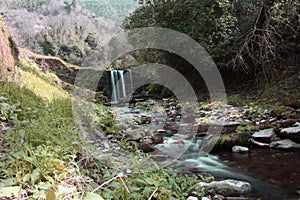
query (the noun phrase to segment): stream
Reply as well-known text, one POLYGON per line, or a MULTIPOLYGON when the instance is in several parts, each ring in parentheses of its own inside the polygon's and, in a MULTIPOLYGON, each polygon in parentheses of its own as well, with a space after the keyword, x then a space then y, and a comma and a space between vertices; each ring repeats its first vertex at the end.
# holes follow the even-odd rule
MULTIPOLYGON (((217 180, 231 179, 242 180, 250 183, 252 187, 252 192, 247 197, 266 199, 300 199, 300 159, 300 151, 286 151, 274 149, 258 147, 251 147, 249 152, 245 153, 233 153, 230 151, 222 151, 218 153, 211 153, 204 155, 199 155, 199 150, 203 141, 203 137, 197 137, 189 138, 189 126, 193 126, 193 124, 182 122, 176 116, 171 119, 164 112, 154 113, 133 107, 129 108, 126 106, 111 106, 118 114, 118 120, 121 124, 129 126, 127 130, 138 129, 152 129, 154 133, 164 130, 166 131, 162 144, 156 144, 155 147, 159 150, 151 153, 156 156, 156 161, 163 166, 171 167, 179 170, 183 173, 192 174, 212 175, 217 180), (145 124, 133 125, 129 123, 130 119, 139 119, 140 116, 151 116, 151 122, 145 124), (178 125, 182 127, 187 132, 176 133, 178 125), (178 155, 176 158, 171 152, 178 155), (175 149, 183 151, 178 153, 175 149)), ((123 131, 126 132, 126 127, 123 131)))

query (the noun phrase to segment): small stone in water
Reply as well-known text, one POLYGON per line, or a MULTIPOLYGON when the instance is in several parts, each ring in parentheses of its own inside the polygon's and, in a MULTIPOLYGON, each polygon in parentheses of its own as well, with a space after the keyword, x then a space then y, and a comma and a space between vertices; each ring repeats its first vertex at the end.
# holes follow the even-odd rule
POLYGON ((249 151, 249 148, 241 146, 236 146, 238 145, 232 147, 232 152, 236 153, 247 152, 249 151))

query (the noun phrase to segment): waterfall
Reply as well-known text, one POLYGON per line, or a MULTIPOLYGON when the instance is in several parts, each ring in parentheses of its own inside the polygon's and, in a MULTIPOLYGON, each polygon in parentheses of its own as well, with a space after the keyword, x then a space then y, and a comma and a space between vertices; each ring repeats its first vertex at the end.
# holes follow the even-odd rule
POLYGON ((135 92, 133 90, 133 84, 132 71, 130 70, 127 72, 129 73, 130 83, 130 93, 131 93, 135 92))
POLYGON ((113 70, 109 72, 110 80, 111 84, 107 84, 108 86, 107 90, 111 92, 108 92, 108 96, 110 96, 112 102, 117 102, 122 98, 126 97, 128 93, 129 94, 132 93, 133 89, 133 84, 132 75, 131 71, 119 70, 113 70))
POLYGON ((114 71, 110 71, 111 83, 112 94, 111 97, 111 101, 115 102, 116 100, 117 102, 117 95, 116 88, 116 84, 115 80, 114 71))
POLYGON ((126 90, 124 76, 124 72, 125 71, 121 70, 117 72, 121 73, 120 74, 120 79, 119 84, 121 82, 123 96, 121 97, 126 97, 126 90))

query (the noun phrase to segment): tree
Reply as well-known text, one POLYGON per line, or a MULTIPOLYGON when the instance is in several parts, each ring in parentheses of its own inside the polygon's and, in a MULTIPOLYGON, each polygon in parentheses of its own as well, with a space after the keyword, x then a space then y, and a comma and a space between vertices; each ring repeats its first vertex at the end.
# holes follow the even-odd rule
POLYGON ((257 73, 263 71, 267 79, 271 79, 279 68, 281 63, 286 59, 286 55, 297 49, 297 41, 299 44, 299 31, 300 27, 299 12, 299 1, 295 0, 287 0, 285 1, 277 0, 188 0, 182 1, 178 0, 154 1, 140 0, 141 7, 124 21, 124 27, 128 29, 151 26, 157 26, 171 29, 185 33, 190 36, 202 45, 210 54, 220 68, 228 68, 234 70, 241 70, 253 73, 257 73))
POLYGON ((294 48, 297 49, 296 42, 297 40, 299 44, 299 38, 300 22, 299 18, 300 2, 292 0, 286 1, 266 0, 262 0, 259 12, 254 23, 246 33, 240 37, 235 56, 232 61, 235 66, 241 66, 246 70, 262 70, 266 79, 270 81, 276 77, 278 67, 273 67, 279 62, 283 62, 286 58, 286 54, 292 53, 294 48), (290 45, 293 45, 292 49, 288 49, 290 45))

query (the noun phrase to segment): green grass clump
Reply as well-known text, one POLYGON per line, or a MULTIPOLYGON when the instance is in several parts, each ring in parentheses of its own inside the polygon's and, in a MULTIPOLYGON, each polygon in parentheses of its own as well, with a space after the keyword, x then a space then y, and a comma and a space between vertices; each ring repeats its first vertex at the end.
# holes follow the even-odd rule
POLYGON ((259 127, 248 123, 242 123, 237 127, 236 132, 239 133, 249 132, 258 131, 259 129, 259 127))
POLYGON ((1 122, 6 122, 11 125, 2 130, 4 137, 2 142, 3 146, 4 155, 0 157, 0 178, 1 182, 0 187, 4 188, 16 185, 24 187, 35 188, 32 195, 37 197, 43 197, 49 189, 56 191, 59 185, 68 178, 73 177, 78 175, 74 161, 76 154, 81 151, 82 143, 80 140, 78 132, 75 127, 72 116, 72 104, 70 99, 53 99, 49 104, 44 103, 43 99, 28 89, 20 87, 15 84, 10 83, 1 85, 0 92, 2 101, 5 101, 4 107, 1 103, 1 116, 3 116, 4 110, 9 110, 9 115, 1 118, 1 122), (43 183, 50 186, 43 189, 37 189, 37 185, 43 183))

